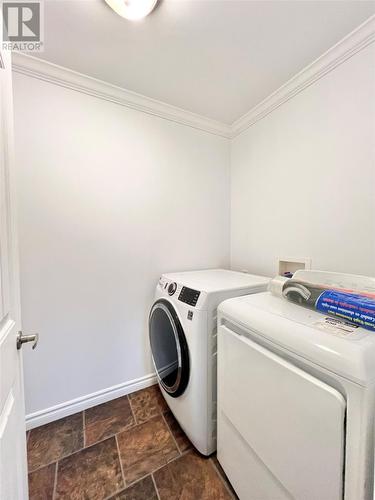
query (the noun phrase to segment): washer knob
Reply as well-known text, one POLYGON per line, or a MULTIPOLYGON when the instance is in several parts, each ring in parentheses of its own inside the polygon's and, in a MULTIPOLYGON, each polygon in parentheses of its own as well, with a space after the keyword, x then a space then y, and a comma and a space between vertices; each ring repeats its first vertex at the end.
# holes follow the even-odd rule
POLYGON ((177 288, 177 284, 174 282, 175 283, 171 283, 168 287, 168 294, 171 296, 175 293, 177 288))

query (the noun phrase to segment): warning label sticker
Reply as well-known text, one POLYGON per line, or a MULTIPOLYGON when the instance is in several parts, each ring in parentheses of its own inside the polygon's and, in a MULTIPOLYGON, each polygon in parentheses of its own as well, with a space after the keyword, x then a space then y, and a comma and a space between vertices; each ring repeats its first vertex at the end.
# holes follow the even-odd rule
POLYGON ((331 333, 342 336, 348 336, 356 332, 359 326, 360 325, 354 325, 348 322, 332 317, 325 317, 321 320, 317 321, 313 323, 313 326, 317 328, 326 332, 331 333))

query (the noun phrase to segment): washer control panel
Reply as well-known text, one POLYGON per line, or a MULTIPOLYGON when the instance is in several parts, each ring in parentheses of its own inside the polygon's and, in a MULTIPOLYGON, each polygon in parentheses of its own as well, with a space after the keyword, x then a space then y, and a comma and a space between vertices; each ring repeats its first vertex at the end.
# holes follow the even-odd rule
MULTIPOLYGON (((158 283, 158 286, 164 296, 167 295, 171 297, 192 307, 196 307, 199 299, 201 297, 200 303, 205 297, 205 293, 182 285, 182 284, 170 280, 163 276, 161 276, 158 283)), ((199 305, 202 307, 203 303, 199 305)))
POLYGON ((198 299, 200 295, 200 291, 195 290, 187 287, 182 287, 178 300, 194 307, 196 306, 198 299))

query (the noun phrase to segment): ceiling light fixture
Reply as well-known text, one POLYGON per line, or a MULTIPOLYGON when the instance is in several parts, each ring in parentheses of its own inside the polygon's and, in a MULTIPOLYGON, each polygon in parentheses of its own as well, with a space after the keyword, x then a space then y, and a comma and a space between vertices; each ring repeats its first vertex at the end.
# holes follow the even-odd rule
POLYGON ((143 18, 150 14, 155 7, 158 0, 105 0, 108 5, 118 14, 123 17, 129 20, 138 20, 143 18))

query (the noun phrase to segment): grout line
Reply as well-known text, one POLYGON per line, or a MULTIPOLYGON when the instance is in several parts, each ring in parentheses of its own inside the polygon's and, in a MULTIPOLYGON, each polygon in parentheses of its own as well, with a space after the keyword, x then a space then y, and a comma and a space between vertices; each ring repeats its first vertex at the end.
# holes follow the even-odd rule
POLYGON ((29 473, 32 473, 37 471, 45 467, 49 466, 57 461, 61 461, 84 450, 84 448, 80 448, 72 453, 58 457, 58 459, 56 459, 46 464, 44 464, 36 468, 29 471, 29 473))
POLYGON ((158 471, 164 467, 168 465, 181 458, 193 450, 190 449, 173 458, 164 464, 153 471, 151 472, 154 473, 158 471))
MULTIPOLYGON (((115 434, 112 435, 107 437, 103 439, 102 440, 89 445, 90 446, 80 448, 69 454, 61 456, 57 460, 60 461, 90 448, 109 439, 114 438, 115 434)), ((31 473, 41 469, 41 468, 46 467, 52 464, 56 461, 56 458, 55 460, 46 464, 44 464, 34 469, 29 471, 29 473, 31 473)))
POLYGON ((126 491, 127 488, 123 489, 122 489, 115 491, 117 492, 112 493, 108 496, 107 496, 100 500, 113 500, 117 495, 121 494, 126 491))
POLYGON ((118 495, 123 492, 124 492, 135 485, 147 478, 147 477, 152 476, 152 473, 148 473, 147 475, 141 477, 125 487, 120 489, 106 497, 102 500, 111 500, 114 496, 118 495))
MULTIPOLYGON (((107 436, 102 439, 91 444, 87 446, 85 442, 83 447, 69 454, 59 457, 58 460, 60 461, 82 451, 90 448, 108 439, 115 437, 119 434, 130 431, 146 423, 153 418, 155 418, 159 416, 160 415, 154 415, 144 422, 142 422, 138 424, 137 423, 128 428, 122 430, 107 436)), ((30 473, 34 472, 55 462, 55 460, 53 460, 53 461, 46 464, 44 464, 40 466, 35 469, 29 471, 30 473)))
POLYGON ((226 479, 224 478, 214 462, 210 456, 209 460, 216 473, 219 477, 221 481, 224 485, 226 489, 230 495, 233 500, 235 500, 236 497, 233 494, 233 493, 229 487, 229 486, 226 479))
MULTIPOLYGON (((160 496, 154 476, 154 473, 167 466, 176 460, 191 452, 192 450, 188 449, 183 452, 180 450, 171 428, 166 419, 164 414, 169 411, 168 407, 165 411, 159 408, 159 414, 152 416, 143 422, 139 423, 136 417, 130 397, 127 395, 128 400, 133 418, 135 423, 130 427, 89 445, 87 447, 86 436, 86 419, 85 410, 82 410, 83 440, 83 447, 67 455, 60 457, 56 462, 52 462, 48 464, 44 464, 30 472, 34 472, 53 463, 56 463, 53 494, 52 500, 55 500, 57 487, 58 473, 59 462, 64 459, 90 448, 108 439, 115 438, 117 450, 121 471, 123 483, 123 488, 107 497, 106 500, 110 500, 115 495, 119 494, 130 486, 132 486, 143 480, 149 476, 151 476, 158 499, 160 500, 160 496), (135 481, 129 484, 126 481, 117 437, 119 433, 130 431, 136 427, 140 426, 153 419, 161 416, 176 446, 176 448, 179 454, 170 460, 165 462, 161 466, 150 472, 149 472, 135 481)), ((27 440, 29 439, 32 429, 28 433, 27 440)), ((215 468, 216 471, 216 467, 212 464, 215 468)))
MULTIPOLYGON (((160 410, 160 414, 151 416, 151 417, 143 422, 138 423, 134 413, 133 409, 129 395, 125 395, 128 399, 134 420, 135 424, 128 428, 107 436, 104 438, 87 446, 86 447, 85 430, 86 427, 85 422, 86 421, 85 416, 83 416, 84 428, 83 436, 84 438, 84 445, 81 449, 76 450, 72 453, 59 457, 57 461, 60 461, 82 451, 98 444, 108 439, 115 437, 119 434, 125 432, 130 431, 136 427, 140 426, 144 424, 153 418, 161 416, 164 418, 164 414, 160 410)), ((28 472, 31 473, 55 463, 56 459, 50 462, 42 465, 28 472)), ((28 431, 29 435, 28 440, 32 429, 28 431)), ((173 461, 180 456, 178 456, 171 460, 173 461)), ((49 424, 45 424, 39 427, 43 427, 49 424)), ((82 410, 83 415, 86 410, 82 410)), ((148 473, 145 477, 152 473, 148 473)), ((185 455, 185 452, 180 454, 185 455)), ((134 391, 135 393, 140 391, 134 391)), ((165 410, 169 412, 169 409, 165 410)), ((178 452, 179 450, 177 446, 178 452)))
MULTIPOLYGON (((66 455, 62 455, 61 457, 56 458, 52 461, 48 463, 47 463, 28 471, 30 473, 34 472, 44 467, 46 467, 58 461, 60 461, 85 449, 85 439, 84 435, 85 433, 83 431, 83 447, 80 448, 76 450, 72 453, 70 453, 66 455)), ((45 427, 43 426, 48 425, 50 424, 45 424, 41 426, 38 427, 45 427)), ((78 413, 71 416, 76 415, 82 412, 78 412, 78 413)), ((28 431, 31 433, 32 430, 28 431)))
POLYGON ((152 471, 147 473, 143 476, 142 476, 133 482, 129 483, 128 487, 130 487, 145 479, 149 476, 153 474, 158 471, 165 466, 169 464, 166 463, 156 469, 152 471))
POLYGON ((124 492, 127 488, 123 488, 121 489, 111 493, 110 495, 105 497, 102 499, 100 500, 113 500, 114 497, 124 492))
POLYGON ((122 462, 120 450, 118 442, 117 435, 115 435, 116 446, 117 448, 118 458, 119 460, 122 477, 124 489, 125 488, 127 487, 127 483, 126 483, 124 471, 122 462))
MULTIPOLYGON (((138 422, 135 415, 131 401, 131 397, 130 399, 128 394, 127 396, 128 400, 131 410, 132 414, 134 419, 135 425, 138 425, 138 422)), ((137 392, 136 390, 135 392, 137 392)))
MULTIPOLYGON (((73 455, 111 438, 115 438, 116 445, 123 483, 123 488, 113 493, 104 500, 110 500, 115 495, 119 494, 130 486, 132 486, 143 480, 149 476, 151 476, 158 500, 160 500, 160 496, 155 479, 154 474, 165 467, 189 453, 192 452, 192 449, 188 449, 183 452, 180 450, 171 428, 165 417, 165 412, 160 411, 161 416, 166 425, 179 453, 180 454, 151 472, 148 473, 128 485, 126 481, 117 437, 119 433, 107 437, 97 442, 92 444, 86 448, 86 441, 85 436, 86 424, 85 411, 83 410, 82 414, 83 422, 84 444, 84 448, 77 450, 69 455, 64 456, 55 462, 55 470, 53 493, 52 500, 56 498, 57 483, 59 462, 63 459, 73 455)), ((209 461, 215 472, 218 476, 232 499, 236 499, 227 482, 211 457, 209 461)), ((130 399, 127 395, 134 420, 136 424, 120 432, 126 432, 147 422, 147 421, 138 424, 131 404, 130 399)), ((50 462, 30 472, 34 472, 42 468, 50 465, 54 462, 50 462)), ((30 430, 27 437, 27 441, 30 436, 31 430, 30 430)), ((147 420, 150 420, 156 416, 154 416, 147 420)))
POLYGON ((54 485, 53 489, 52 500, 54 500, 56 496, 57 483, 58 467, 58 461, 56 462, 55 471, 54 485))
POLYGON ((180 454, 181 455, 182 453, 173 434, 172 430, 167 421, 165 418, 164 414, 162 412, 162 417, 166 425, 169 430, 171 436, 176 446, 178 451, 180 454))
POLYGON ((129 483, 128 487, 132 486, 137 483, 149 476, 157 472, 163 468, 170 465, 173 462, 179 459, 183 456, 192 451, 193 450, 189 449, 181 454, 162 464, 162 465, 151 471, 146 474, 133 482, 129 483))
MULTIPOLYGON (((113 433, 105 436, 100 439, 99 440, 89 444, 88 446, 86 442, 86 444, 85 447, 77 451, 82 451, 83 449, 87 449, 104 441, 111 438, 115 437, 119 434, 129 431, 139 426, 136 424, 126 428, 124 428, 113 433)), ((73 455, 75 453, 74 451, 73 455)))
POLYGON ((156 483, 153 473, 151 473, 151 478, 154 485, 155 490, 157 495, 158 500, 161 500, 160 497, 158 489, 156 483))
MULTIPOLYGON (((101 441, 96 442, 90 445, 85 448, 81 448, 68 455, 64 455, 58 458, 58 461, 62 461, 62 460, 88 449, 96 445, 114 437, 115 437, 117 442, 117 435, 125 432, 130 431, 136 427, 137 427, 142 425, 148 421, 142 423, 120 432, 112 435, 105 438, 101 441)), ((148 473, 140 479, 142 479, 154 472, 155 472, 166 465, 172 462, 191 451, 192 451, 192 448, 189 448, 169 461, 159 467, 153 471, 148 473)), ((53 461, 46 464, 44 464, 37 468, 29 471, 29 473, 33 473, 56 462, 53 461)), ((158 415, 151 417, 154 418, 158 416, 158 415)), ((131 483, 133 484, 139 480, 131 483)))

